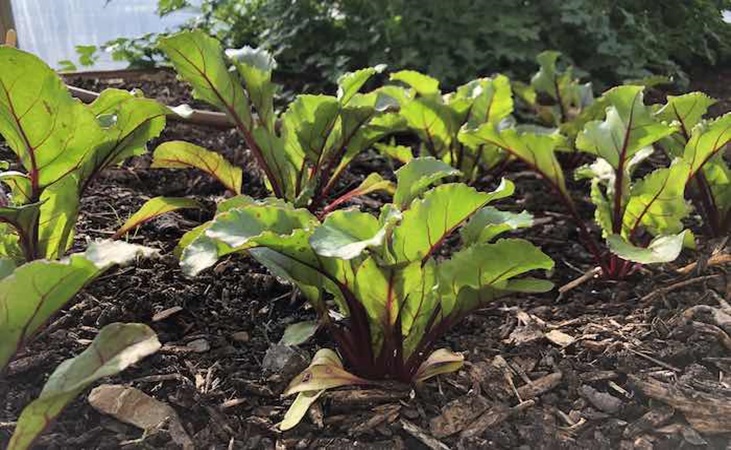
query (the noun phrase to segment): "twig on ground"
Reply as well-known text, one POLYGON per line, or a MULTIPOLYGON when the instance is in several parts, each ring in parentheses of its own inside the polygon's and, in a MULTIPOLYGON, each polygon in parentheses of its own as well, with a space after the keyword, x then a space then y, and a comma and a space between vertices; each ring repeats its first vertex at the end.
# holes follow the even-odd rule
POLYGON ((715 275, 710 275, 694 278, 687 280, 682 281, 660 289, 658 289, 646 295, 640 299, 639 303, 644 303, 650 300, 659 295, 664 295, 675 290, 691 285, 700 283, 714 279, 718 279, 722 276, 717 274, 715 275))
POLYGON ((601 267, 594 267, 579 277, 560 287, 558 290, 561 295, 575 288, 592 279, 600 273, 601 273, 601 267))

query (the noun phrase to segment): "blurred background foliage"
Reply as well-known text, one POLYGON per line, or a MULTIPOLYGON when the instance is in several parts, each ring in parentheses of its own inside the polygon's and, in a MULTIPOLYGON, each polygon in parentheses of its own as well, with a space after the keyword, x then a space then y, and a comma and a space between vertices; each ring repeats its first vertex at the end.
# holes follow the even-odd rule
MULTIPOLYGON (((687 74, 696 68, 727 64, 731 58, 731 24, 724 22, 722 12, 731 8, 730 0, 350 0, 158 0, 158 13, 163 16, 185 8, 197 8, 197 18, 185 24, 183 28, 201 28, 220 39, 227 47, 260 46, 272 52, 278 63, 278 73, 306 90, 327 88, 343 72, 366 66, 385 63, 393 70, 409 68, 425 72, 441 80, 446 87, 451 87, 483 75, 499 72, 523 79, 535 70, 535 55, 546 49, 559 50, 580 70, 577 74, 591 79, 596 89, 653 74, 670 75, 681 85, 687 81, 687 74)), ((155 43, 159 36, 152 34, 133 39, 118 39, 107 44, 116 59, 128 60, 133 66, 149 66, 162 60, 155 43)))

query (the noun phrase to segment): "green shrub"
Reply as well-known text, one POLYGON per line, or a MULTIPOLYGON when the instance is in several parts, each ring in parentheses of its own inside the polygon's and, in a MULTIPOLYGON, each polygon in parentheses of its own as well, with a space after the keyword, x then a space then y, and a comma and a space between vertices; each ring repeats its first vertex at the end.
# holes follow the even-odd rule
MULTIPOLYGON (((454 0, 448 2, 434 0, 203 0, 199 17, 184 28, 200 28, 222 40, 226 46, 260 45, 272 52, 280 65, 280 71, 297 75, 297 82, 312 83, 333 82, 342 73, 364 66, 386 63, 394 70, 408 68, 428 73, 452 87, 479 76, 501 72, 524 79, 532 71, 535 55, 546 49, 558 49, 600 83, 597 88, 654 73, 674 75, 683 79, 684 73, 699 64, 713 65, 728 61, 731 39, 731 26, 723 21, 721 11, 731 8, 730 0, 673 0, 660 2, 649 0, 454 0)), ((117 40, 115 48, 118 58, 152 61, 154 54, 149 44, 156 36, 147 36, 141 40, 117 40)), ((164 14, 188 6, 187 0, 159 0, 159 13, 164 14)))

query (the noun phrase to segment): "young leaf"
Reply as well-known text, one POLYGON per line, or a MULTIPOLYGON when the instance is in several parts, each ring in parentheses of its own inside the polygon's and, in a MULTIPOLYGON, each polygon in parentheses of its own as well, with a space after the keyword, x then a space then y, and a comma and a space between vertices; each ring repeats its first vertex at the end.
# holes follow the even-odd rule
POLYGON ((671 134, 675 131, 674 127, 662 123, 653 116, 650 108, 643 104, 643 86, 620 86, 605 92, 604 97, 609 104, 604 121, 594 121, 587 123, 584 129, 577 137, 576 146, 580 150, 594 154, 606 160, 616 169, 621 172, 623 166, 637 152, 671 134))
POLYGON ((117 241, 91 243, 85 253, 72 255, 68 259, 60 261, 37 260, 20 266, 10 275, 0 280, 0 371, 5 366, 16 351, 54 314, 85 286, 106 270, 114 265, 127 263, 139 256, 149 256, 155 254, 154 250, 144 247, 117 241))
POLYGON ((320 325, 318 321, 305 321, 292 324, 287 327, 280 341, 281 344, 292 346, 300 345, 310 339, 317 331, 320 325))
POLYGON ((653 239, 646 248, 634 246, 625 239, 618 235, 610 235, 607 239, 608 244, 611 251, 623 259, 643 264, 661 263, 674 261, 679 255, 684 245, 685 238, 687 231, 684 231, 676 235, 663 235, 653 239))
POLYGON ((522 228, 527 228, 533 226, 533 216, 529 213, 525 211, 516 214, 508 211, 502 211, 490 206, 482 209, 475 214, 460 231, 461 236, 464 244, 468 246, 477 243, 489 242, 495 237, 505 232, 522 228))
POLYGON ((421 157, 412 160, 396 171, 397 181, 397 187, 394 196, 393 203, 403 210, 407 208, 414 199, 418 197, 438 181, 451 176, 459 176, 461 172, 440 160, 430 157, 421 157))
POLYGON ((149 200, 123 224, 123 225, 112 237, 112 239, 117 239, 134 229, 149 221, 167 213, 182 209, 191 208, 202 208, 201 204, 195 200, 186 198, 156 197, 149 200))
POLYGON ((425 260, 434 252, 447 236, 464 223, 481 208, 491 201, 510 196, 514 190, 514 185, 504 178, 496 190, 490 193, 479 192, 474 189, 463 184, 448 184, 440 186, 426 193, 422 199, 417 199, 412 202, 411 206, 404 214, 401 223, 394 229, 391 249, 396 263, 425 260))
POLYGON ((103 328, 85 351, 79 355, 60 364, 47 381, 39 397, 23 409, 8 447, 9 450, 17 450, 30 448, 35 439, 43 432, 68 404, 91 384, 102 378, 116 374, 157 351, 161 346, 153 330, 142 324, 126 324, 114 323, 103 328))
POLYGON ((728 113, 723 116, 709 123, 705 126, 695 128, 685 148, 682 159, 690 165, 690 169, 689 178, 693 178, 703 167, 708 161, 712 159, 724 149, 731 140, 731 113, 728 113))
POLYGON ((178 141, 169 141, 158 146, 153 153, 151 168, 196 168, 205 172, 217 179, 229 190, 236 194, 241 194, 243 176, 242 169, 231 164, 221 155, 186 142, 178 141))
POLYGON ((386 232, 386 228, 381 226, 376 218, 370 214, 353 209, 335 211, 327 216, 322 225, 316 229, 310 239, 310 243, 314 251, 321 256, 334 257, 349 260, 360 256, 367 247, 378 247, 382 245, 386 232))
POLYGON ((404 83, 416 91, 419 95, 428 96, 440 93, 439 88, 439 81, 433 78, 415 71, 409 70, 404 70, 390 74, 390 81, 399 81, 404 83))
POLYGON ((485 145, 493 145, 503 150, 512 156, 522 161, 534 170, 547 182, 563 195, 568 196, 562 169, 556 158, 554 151, 562 141, 561 136, 553 135, 527 133, 521 134, 515 129, 497 130, 494 125, 488 123, 475 130, 461 130, 458 139, 465 144, 474 146, 485 145))
POLYGON ((464 360, 464 355, 460 353, 456 353, 444 348, 435 351, 420 365, 414 377, 415 382, 422 382, 437 375, 455 372, 463 366, 464 360))

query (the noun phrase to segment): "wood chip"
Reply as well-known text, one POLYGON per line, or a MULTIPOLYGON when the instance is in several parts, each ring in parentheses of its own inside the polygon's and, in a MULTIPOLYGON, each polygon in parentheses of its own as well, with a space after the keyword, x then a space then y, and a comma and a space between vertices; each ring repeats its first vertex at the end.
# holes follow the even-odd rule
POLYGON ((672 408, 661 405, 659 407, 655 407, 633 422, 626 427, 623 433, 624 438, 629 438, 634 437, 646 431, 651 431, 658 427, 663 425, 672 418, 675 412, 672 408))
POLYGON ((184 310, 179 306, 175 306, 170 308, 166 309, 155 314, 152 318, 152 322, 158 322, 163 321, 184 310))
POLYGON ((575 338, 559 330, 552 330, 545 334, 546 339, 555 344, 561 347, 566 347, 574 343, 576 340, 575 338))
POLYGON ((559 385, 562 379, 562 372, 557 372, 545 376, 533 381, 529 384, 517 388, 519 396, 522 400, 529 400, 539 396, 553 389, 559 385))
POLYGON ((491 403, 485 398, 479 395, 465 395, 451 402, 442 408, 441 414, 435 417, 430 420, 429 428, 431 433, 438 438, 446 437, 461 431, 469 425, 479 416, 491 406, 491 403))
POLYGON ((622 406, 622 401, 608 393, 601 392, 588 385, 582 385, 579 390, 579 393, 591 403, 595 407, 600 410, 609 414, 614 414, 618 412, 622 406))
POLYGON ((427 433, 421 428, 405 419, 401 419, 400 422, 402 426, 403 430, 421 442, 431 450, 449 450, 449 447, 437 439, 427 433))
POLYGON ((169 405, 155 399, 135 388, 118 385, 105 384, 93 389, 89 395, 88 400, 91 406, 98 411, 144 430, 148 433, 153 433, 166 425, 172 439, 186 450, 195 448, 193 442, 183 427, 177 414, 169 405))
POLYGON ((497 405, 487 410, 468 427, 461 432, 460 438, 464 439, 472 437, 479 436, 489 428, 496 426, 504 421, 511 416, 536 404, 534 400, 527 400, 511 408, 504 405, 497 405))
POLYGON ((682 388, 650 379, 644 380, 634 375, 628 375, 629 380, 646 396, 659 400, 682 412, 692 427, 698 432, 712 434, 727 433, 731 432, 731 403, 725 395, 715 395, 689 388, 682 388))

